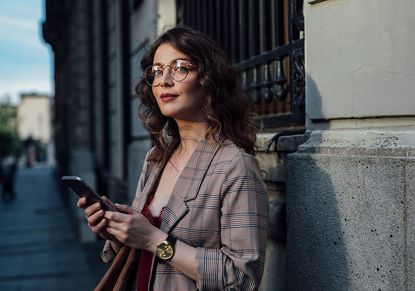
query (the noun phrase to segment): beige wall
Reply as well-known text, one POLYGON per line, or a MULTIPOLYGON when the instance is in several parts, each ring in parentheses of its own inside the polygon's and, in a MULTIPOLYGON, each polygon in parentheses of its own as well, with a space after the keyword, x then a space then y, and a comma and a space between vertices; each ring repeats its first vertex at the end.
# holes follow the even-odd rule
POLYGON ((22 95, 20 103, 18 106, 18 110, 17 114, 18 118, 18 131, 20 139, 25 139, 31 136, 35 139, 40 140, 44 143, 49 143, 51 138, 51 119, 50 100, 48 96, 40 95, 22 95))
POLYGON ((157 17, 158 15, 157 22, 157 34, 161 34, 162 33, 176 24, 176 6, 175 1, 169 0, 159 0, 157 3, 157 17))
POLYGON ((386 0, 344 0, 340 1, 330 0, 307 0, 304 6, 306 38, 307 117, 311 120, 326 120, 350 118, 361 118, 382 116, 415 116, 415 86, 415 59, 414 55, 415 39, 412 33, 415 29, 413 0, 390 1, 386 0))

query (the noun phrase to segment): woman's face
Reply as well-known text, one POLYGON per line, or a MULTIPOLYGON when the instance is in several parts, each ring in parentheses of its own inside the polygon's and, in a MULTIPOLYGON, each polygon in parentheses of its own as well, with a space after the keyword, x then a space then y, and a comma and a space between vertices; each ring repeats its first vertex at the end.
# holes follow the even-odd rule
MULTIPOLYGON (((191 67, 185 79, 179 82, 174 80, 170 73, 170 68, 166 65, 174 64, 176 60, 183 60, 187 63, 191 64, 190 59, 188 56, 177 50, 167 43, 163 43, 158 47, 154 56, 153 63, 161 65, 162 71, 162 75, 157 78, 157 82, 160 81, 160 85, 152 87, 152 92, 163 115, 179 120, 195 122, 206 121, 206 115, 202 109, 203 102, 205 97, 205 93, 198 80, 197 73, 197 68, 191 67)), ((178 79, 179 73, 175 73, 174 78, 178 79)))

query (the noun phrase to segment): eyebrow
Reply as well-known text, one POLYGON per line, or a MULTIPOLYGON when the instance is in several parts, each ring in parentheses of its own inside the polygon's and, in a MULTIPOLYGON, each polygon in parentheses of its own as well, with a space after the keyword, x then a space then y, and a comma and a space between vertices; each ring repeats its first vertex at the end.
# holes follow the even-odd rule
MULTIPOLYGON (((170 63, 180 60, 186 61, 190 63, 192 62, 187 58, 176 58, 178 59, 174 59, 168 64, 172 64, 170 63)), ((153 65, 163 65, 162 63, 158 62, 156 63, 151 64, 153 65)))

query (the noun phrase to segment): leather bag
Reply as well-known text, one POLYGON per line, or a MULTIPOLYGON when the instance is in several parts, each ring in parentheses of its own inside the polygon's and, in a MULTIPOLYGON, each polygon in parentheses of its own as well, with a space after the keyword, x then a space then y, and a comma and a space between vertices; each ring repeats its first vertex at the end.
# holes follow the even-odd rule
POLYGON ((131 290, 133 282, 135 277, 133 272, 136 271, 137 265, 137 261, 139 253, 136 249, 123 245, 115 257, 111 265, 102 278, 94 290, 97 291, 110 291, 108 290, 118 291, 131 290))

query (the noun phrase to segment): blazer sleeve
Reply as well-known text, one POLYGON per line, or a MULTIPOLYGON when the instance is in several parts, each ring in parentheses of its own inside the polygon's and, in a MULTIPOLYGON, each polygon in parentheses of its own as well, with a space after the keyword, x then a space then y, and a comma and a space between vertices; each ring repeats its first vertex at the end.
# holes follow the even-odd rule
POLYGON ((233 159, 224 179, 221 192, 222 197, 220 226, 221 234, 221 245, 220 249, 197 248, 197 284, 200 290, 257 290, 261 281, 264 266, 268 226, 268 197, 265 184, 260 174, 258 162, 253 156, 243 153, 233 159))
MULTIPOLYGON (((109 240, 106 240, 106 241, 100 255, 103 262, 107 263, 112 261, 117 253, 112 248, 109 240)), ((147 159, 152 149, 151 150, 147 152, 144 162, 143 168, 138 181, 137 189, 137 193, 141 192, 144 186, 148 171, 148 163, 147 159)))

